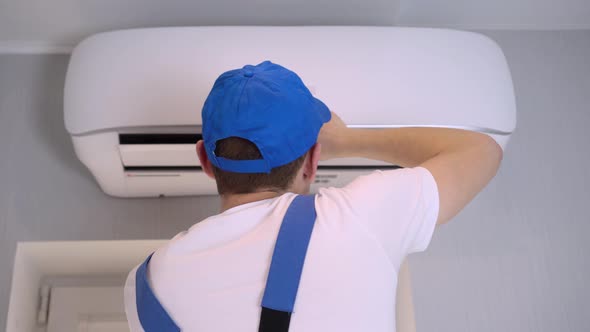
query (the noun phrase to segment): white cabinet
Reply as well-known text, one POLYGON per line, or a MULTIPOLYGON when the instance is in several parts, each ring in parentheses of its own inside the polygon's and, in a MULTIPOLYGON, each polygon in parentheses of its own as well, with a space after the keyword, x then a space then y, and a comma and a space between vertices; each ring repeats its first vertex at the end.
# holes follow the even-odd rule
POLYGON ((127 331, 124 316, 122 287, 127 273, 166 241, 162 240, 138 240, 136 241, 76 241, 54 242, 24 242, 18 243, 15 257, 6 332, 28 332, 127 331), (44 285, 50 287, 48 311, 43 312, 41 289, 44 285), (94 297, 84 295, 95 295, 94 297))
POLYGON ((47 332, 60 332, 64 331, 87 332, 129 332, 124 310, 123 301, 123 287, 52 287, 48 314, 47 332))

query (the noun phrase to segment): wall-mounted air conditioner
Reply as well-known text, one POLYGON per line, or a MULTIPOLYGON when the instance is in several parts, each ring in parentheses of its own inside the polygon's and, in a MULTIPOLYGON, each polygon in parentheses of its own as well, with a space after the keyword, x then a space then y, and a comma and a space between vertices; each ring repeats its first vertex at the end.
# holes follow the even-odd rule
MULTIPOLYGON (((129 30, 98 34, 87 39, 75 48, 68 69, 65 91, 65 121, 77 154, 107 194, 124 197, 216 194, 215 183, 201 172, 194 145, 200 137, 201 109, 215 79, 224 71, 270 60, 298 73, 314 95, 322 100, 351 127, 378 128, 412 126, 427 126, 460 128, 488 133, 504 148, 516 125, 516 115, 512 81, 504 55, 496 43, 481 34, 448 30, 387 27, 191 27, 129 30)), ((358 175, 376 168, 394 167, 381 162, 359 159, 341 159, 321 163, 316 186, 341 186, 358 175)))

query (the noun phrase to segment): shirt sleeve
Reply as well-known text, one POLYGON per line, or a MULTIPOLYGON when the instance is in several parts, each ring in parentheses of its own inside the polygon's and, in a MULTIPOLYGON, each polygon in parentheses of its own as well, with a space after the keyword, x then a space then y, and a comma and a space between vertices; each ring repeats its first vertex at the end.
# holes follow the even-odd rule
POLYGON ((438 218, 439 206, 438 188, 432 175, 426 168, 420 167, 381 171, 376 171, 370 174, 359 177, 342 189, 343 193, 358 219, 381 244, 395 264, 399 266, 407 254, 424 251, 429 244, 438 218))
POLYGON ((138 267, 135 267, 128 275, 124 288, 124 299, 125 311, 130 331, 135 332, 142 332, 144 331, 139 320, 136 303, 136 286, 135 280, 136 272, 138 267))

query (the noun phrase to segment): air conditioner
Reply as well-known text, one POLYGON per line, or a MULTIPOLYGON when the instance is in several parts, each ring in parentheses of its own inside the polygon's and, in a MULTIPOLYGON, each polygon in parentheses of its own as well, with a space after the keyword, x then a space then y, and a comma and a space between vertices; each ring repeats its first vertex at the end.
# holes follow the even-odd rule
MULTIPOLYGON (((515 127, 516 115, 512 81, 504 55, 495 42, 480 34, 451 30, 387 27, 188 27, 127 30, 97 34, 83 41, 73 50, 67 73, 65 89, 65 125, 71 135, 77 156, 92 173, 103 190, 112 196, 127 197, 217 194, 215 184, 201 171, 195 151, 195 143, 200 137, 201 109, 215 79, 226 70, 270 60, 298 73, 314 95, 322 100, 351 127, 376 128, 415 126, 464 128, 489 134, 504 148, 515 127)), ((358 175, 376 168, 395 167, 382 162, 360 159, 341 159, 321 163, 316 186, 341 186, 358 175)))

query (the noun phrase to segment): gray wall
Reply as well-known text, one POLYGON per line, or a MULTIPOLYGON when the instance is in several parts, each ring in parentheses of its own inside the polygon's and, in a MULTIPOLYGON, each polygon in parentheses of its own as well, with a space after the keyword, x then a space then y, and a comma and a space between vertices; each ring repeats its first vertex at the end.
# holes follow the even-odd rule
POLYGON ((452 222, 438 229, 429 251, 413 256, 410 261, 414 290, 418 331, 516 331, 590 331, 590 321, 586 318, 590 312, 588 283, 590 271, 590 217, 587 212, 590 201, 590 75, 590 31, 571 32, 485 32, 503 47, 509 63, 515 85, 518 110, 518 129, 506 152, 501 170, 490 186, 452 222))
MULTIPOLYGON (((590 269, 590 259, 583 256, 590 251, 590 243, 584 240, 590 232, 585 206, 590 200, 590 156, 587 145, 590 141, 590 112, 587 107, 590 99, 590 31, 550 32, 485 32, 501 44, 505 51, 514 77, 519 113, 519 127, 506 153, 503 167, 494 182, 453 222, 438 229, 429 251, 411 257, 418 331, 590 331, 590 323, 583 318, 590 310, 587 299, 590 295, 586 282, 590 269)), ((101 193, 89 174, 76 159, 63 125, 62 102, 67 56, 0 56, 0 327, 5 323, 15 241, 168 238, 215 211, 219 200, 213 197, 164 199, 113 199, 101 193)))
POLYGON ((158 238, 170 238, 194 223, 216 212, 219 202, 216 197, 161 199, 115 199, 102 193, 89 173, 75 156, 72 145, 63 125, 63 89, 68 56, 58 55, 50 56, 0 55, 0 330, 4 330, 15 247, 16 241, 61 240, 153 239, 158 238))

